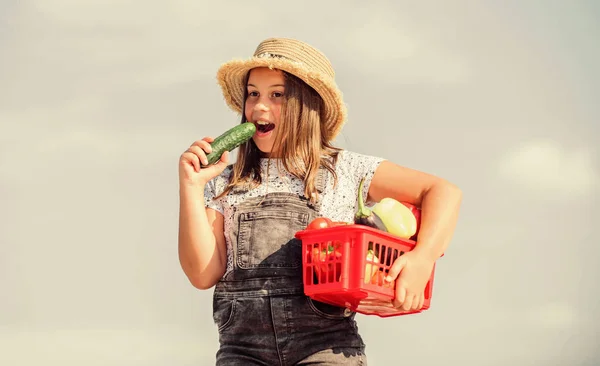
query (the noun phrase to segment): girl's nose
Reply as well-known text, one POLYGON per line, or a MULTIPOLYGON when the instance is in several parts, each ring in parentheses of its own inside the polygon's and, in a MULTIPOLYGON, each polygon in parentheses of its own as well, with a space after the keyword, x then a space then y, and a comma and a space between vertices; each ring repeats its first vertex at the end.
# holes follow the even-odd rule
POLYGON ((257 111, 265 112, 269 111, 269 107, 263 102, 258 102, 257 104, 256 102, 254 109, 257 111))

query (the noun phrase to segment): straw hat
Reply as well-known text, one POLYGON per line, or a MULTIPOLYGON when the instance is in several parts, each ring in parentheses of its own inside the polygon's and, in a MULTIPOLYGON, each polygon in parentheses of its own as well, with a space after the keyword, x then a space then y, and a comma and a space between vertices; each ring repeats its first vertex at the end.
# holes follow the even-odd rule
POLYGON ((244 102, 245 78, 249 70, 258 67, 266 67, 283 70, 296 76, 313 88, 322 98, 324 102, 324 109, 323 122, 329 131, 328 140, 333 140, 341 130, 346 118, 346 108, 343 102, 342 95, 334 80, 335 74, 330 62, 324 54, 317 49, 301 41, 287 38, 269 38, 259 44, 251 58, 244 60, 232 60, 222 65, 217 72, 217 80, 222 89, 226 103, 235 111, 241 114, 244 102))

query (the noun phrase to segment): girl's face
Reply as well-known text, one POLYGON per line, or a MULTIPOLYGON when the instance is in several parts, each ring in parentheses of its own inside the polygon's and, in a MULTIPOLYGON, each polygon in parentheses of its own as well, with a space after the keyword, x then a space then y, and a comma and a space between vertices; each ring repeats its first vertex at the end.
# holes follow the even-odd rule
POLYGON ((267 68, 257 68, 250 71, 247 86, 247 98, 245 102, 245 114, 246 120, 255 124, 257 128, 257 132, 253 135, 253 139, 259 150, 267 155, 272 154, 278 127, 280 129, 280 114, 283 101, 285 79, 282 72, 278 70, 274 70, 267 68))

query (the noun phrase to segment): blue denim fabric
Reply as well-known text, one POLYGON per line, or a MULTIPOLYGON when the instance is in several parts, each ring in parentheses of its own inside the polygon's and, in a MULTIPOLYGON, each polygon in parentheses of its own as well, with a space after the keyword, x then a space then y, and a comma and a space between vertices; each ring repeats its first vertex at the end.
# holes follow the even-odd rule
MULTIPOLYGON (((314 206, 304 197, 293 194, 278 192, 247 200, 235 208, 234 228, 230 236, 233 246, 235 268, 216 284, 213 299, 213 317, 218 329, 220 346, 216 356, 216 365, 286 365, 367 365, 364 342, 359 334, 355 320, 355 313, 350 310, 314 301, 303 294, 301 242, 293 236, 296 232, 305 228, 311 220, 318 216, 319 200, 314 206)), ((325 169, 321 168, 316 187, 321 193, 324 185, 325 169)))

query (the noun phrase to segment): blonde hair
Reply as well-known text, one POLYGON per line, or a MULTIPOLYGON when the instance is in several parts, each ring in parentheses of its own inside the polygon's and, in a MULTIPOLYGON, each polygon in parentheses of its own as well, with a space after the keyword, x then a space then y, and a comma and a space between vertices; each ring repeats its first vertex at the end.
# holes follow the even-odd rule
MULTIPOLYGON (((299 78, 284 71, 285 89, 280 119, 273 150, 278 152, 279 162, 291 174, 304 182, 305 187, 304 194, 313 204, 317 198, 316 179, 321 165, 334 176, 334 185, 337 184, 337 176, 334 169, 338 154, 341 149, 334 146, 327 139, 327 130, 322 121, 324 112, 323 105, 323 100, 318 93, 299 78)), ((239 147, 236 161, 233 165, 228 185, 218 197, 226 195, 235 187, 249 184, 255 186, 262 183, 260 159, 264 156, 251 138, 239 147)), ((246 122, 244 109, 242 115, 241 123, 246 122)), ((244 104, 247 97, 247 91, 244 87, 244 104)), ((248 73, 245 79, 245 85, 248 79, 248 73)))

